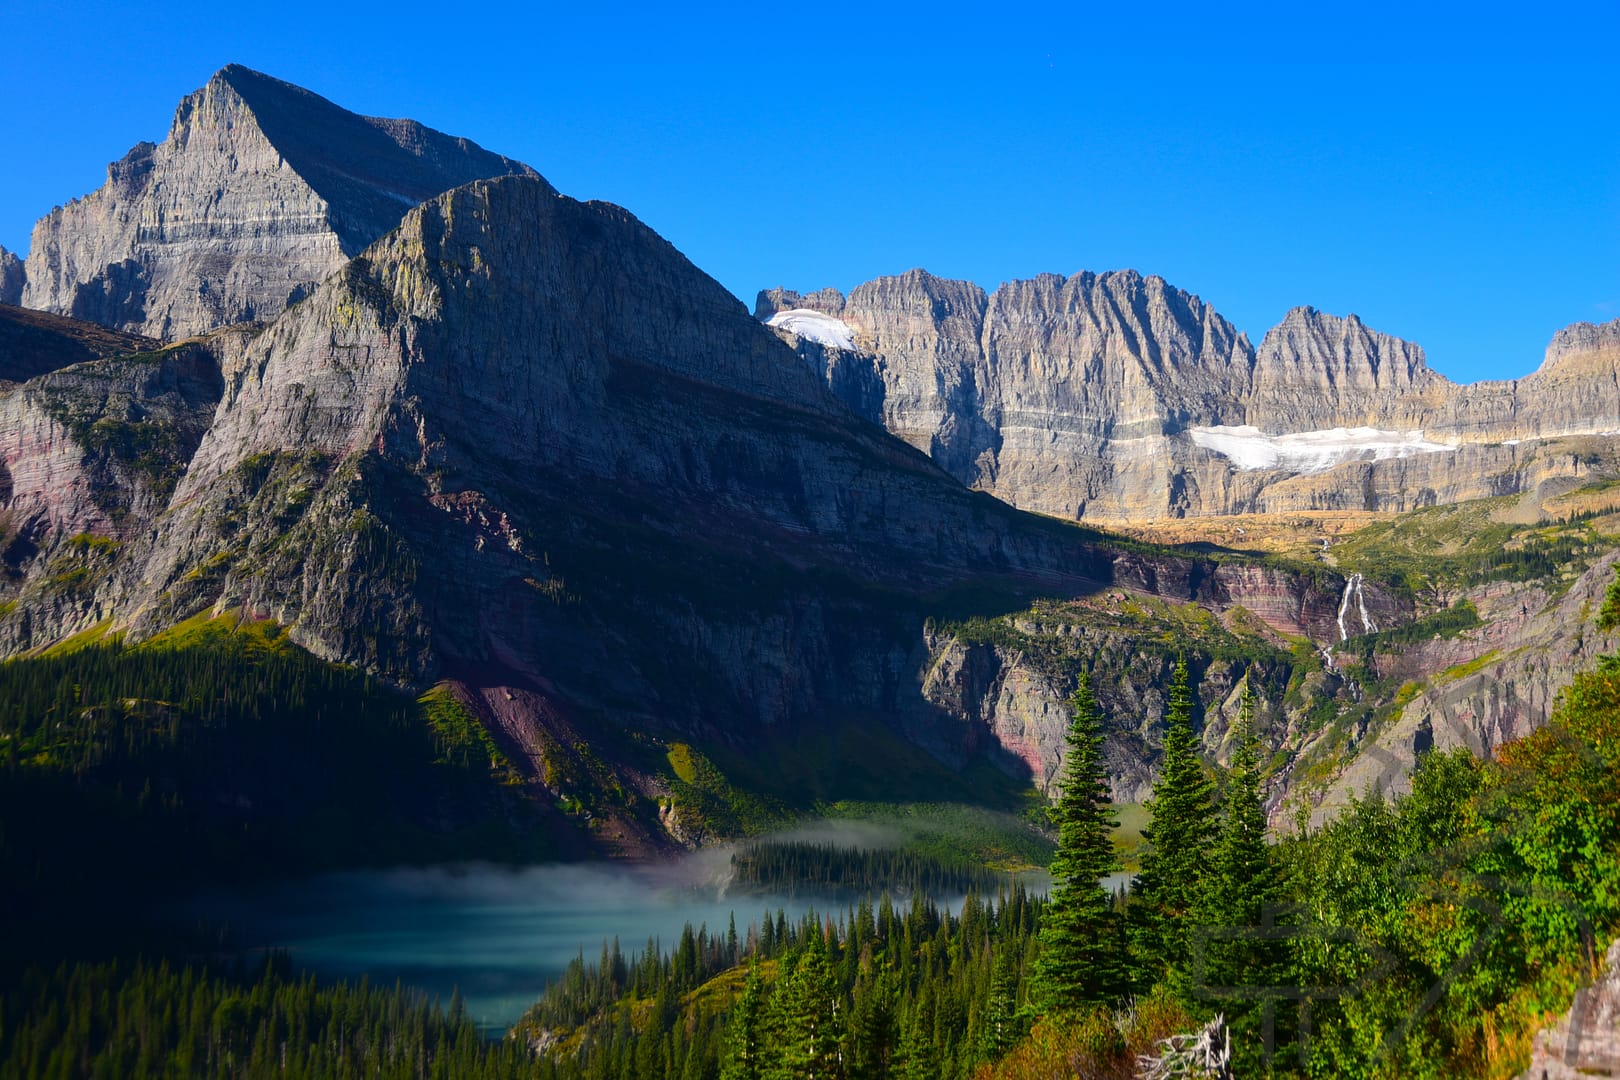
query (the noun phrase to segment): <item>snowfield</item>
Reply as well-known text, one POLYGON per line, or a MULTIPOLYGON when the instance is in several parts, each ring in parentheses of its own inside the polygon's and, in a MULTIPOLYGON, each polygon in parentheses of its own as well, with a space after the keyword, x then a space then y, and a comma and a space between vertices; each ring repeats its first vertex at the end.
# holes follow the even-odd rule
POLYGON ((1190 427, 1189 432, 1194 444, 1228 457, 1240 470, 1279 469, 1302 474, 1321 472, 1348 461, 1404 458, 1424 453, 1454 452, 1458 447, 1425 440, 1421 430, 1401 432, 1366 427, 1329 429, 1269 436, 1254 426, 1190 427))
POLYGON ((827 346, 850 351, 855 349, 853 330, 841 320, 817 311, 805 309, 794 309, 773 314, 767 321, 767 325, 784 329, 804 338, 827 346))

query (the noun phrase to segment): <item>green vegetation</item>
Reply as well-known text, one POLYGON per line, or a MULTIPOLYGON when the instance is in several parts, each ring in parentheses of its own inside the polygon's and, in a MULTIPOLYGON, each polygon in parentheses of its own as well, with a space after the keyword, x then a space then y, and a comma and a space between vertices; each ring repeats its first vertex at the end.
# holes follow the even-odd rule
POLYGON ((490 733, 445 684, 440 684, 416 700, 440 750, 439 763, 468 769, 486 761, 490 770, 509 783, 520 783, 520 777, 509 758, 499 747, 490 733))
POLYGON ((1334 559, 1342 569, 1361 573, 1408 597, 1443 602, 1461 589, 1488 582, 1546 580, 1559 592, 1597 557, 1614 547, 1615 538, 1599 532, 1596 511, 1574 513, 1563 520, 1539 525, 1522 525, 1496 520, 1500 512, 1511 508, 1519 499, 1509 496, 1419 510, 1365 527, 1333 548, 1334 559))
POLYGON ((454 1000, 446 1010, 410 991, 347 984, 319 985, 310 977, 289 977, 282 963, 269 963, 253 978, 212 973, 192 967, 109 963, 64 965, 51 972, 35 971, 0 999, 7 1025, 0 1029, 0 1075, 19 1077, 116 1077, 122 1080, 143 1080, 181 1076, 246 1077, 281 1075, 300 1077, 470 1078, 514 1076, 532 1063, 528 1049, 513 1043, 487 1043, 454 1000))
POLYGON ((580 956, 513 1030, 516 1039, 549 1043, 535 1068, 545 1078, 717 1077, 745 1080, 780 1076, 965 1078, 1013 1044, 1029 1026, 1027 970, 1045 905, 1016 886, 988 902, 971 894, 956 917, 917 895, 902 909, 883 896, 875 903, 865 900, 836 917, 808 915, 796 922, 769 912, 739 935, 734 923, 724 934, 687 926, 676 946, 665 954, 650 940, 645 950, 624 957, 617 943, 603 945, 599 962, 588 963, 580 956))
POLYGON ((537 834, 524 830, 525 800, 492 780, 489 758, 467 754, 460 735, 436 729, 430 707, 351 670, 322 662, 290 644, 274 623, 233 618, 188 620, 141 647, 90 641, 43 656, 0 663, 0 878, 6 880, 0 915, 31 922, 33 934, 8 938, 6 948, 48 953, 57 933, 74 935, 74 921, 111 906, 114 921, 137 903, 207 879, 217 881, 356 865, 455 858, 538 856, 547 850, 537 834))
POLYGON ((1134 878, 1128 919, 1138 985, 1152 985, 1169 975, 1168 958, 1188 954, 1190 946, 1186 929, 1199 898, 1195 886, 1217 835, 1216 785, 1199 753, 1191 722, 1195 701, 1184 659, 1174 670, 1161 771, 1149 805, 1150 821, 1142 833, 1145 846, 1139 874, 1134 878))
MULTIPOLYGON (((1089 947, 1115 951, 1060 977, 1049 955, 1070 925, 1054 922, 1053 905, 1029 902, 1031 933, 971 901, 958 924, 944 916, 905 979, 907 950, 875 946, 864 909, 825 923, 808 918, 796 929, 767 917, 736 954, 708 937, 711 965, 675 964, 669 990, 644 974, 637 988, 608 986, 570 1015, 538 1010, 530 1021, 563 1037, 544 1063, 554 1076, 801 1076, 828 1050, 824 1038, 839 1050, 835 1066, 815 1074, 835 1077, 1129 1075, 1136 1057, 1173 1032, 1189 1032, 1218 1012, 1230 1020, 1238 1075, 1389 1077, 1501 1076, 1522 1068, 1530 1034, 1590 976, 1620 921, 1620 660, 1578 678, 1550 726, 1482 764, 1463 752, 1425 757, 1408 797, 1357 802, 1342 819, 1273 844, 1266 842, 1250 697, 1246 693, 1231 767, 1217 801, 1200 764, 1154 792, 1147 867, 1180 866, 1173 891, 1157 886, 1152 872, 1124 900, 1124 922, 1157 933, 1079 933, 1089 947), (1038 1019, 1030 975, 1072 979, 1067 992, 1093 998, 1098 974, 1125 963, 1137 975, 1134 1009, 1121 988, 1097 1004, 1038 1019), (976 949, 961 939, 982 922, 995 928, 976 949), (961 979, 976 989, 939 1020, 961 979), (1176 858, 1178 820, 1187 850, 1176 858), (932 1006, 932 1024, 914 1011, 932 1006), (809 974, 789 981, 801 961, 809 974)), ((1108 865, 1095 839, 1102 815, 1082 814, 1090 842, 1064 845, 1090 855, 1090 899, 1108 865)), ((1195 704, 1173 685, 1174 731, 1195 704)), ((1118 904, 1086 906, 1099 927, 1119 918, 1118 904)))
POLYGON ((899 837, 900 850, 948 862, 968 860, 999 872, 1015 872, 1048 866, 1056 846, 1050 835, 1011 815, 967 804, 921 803, 892 804, 842 801, 818 807, 824 817, 868 822, 894 830, 899 837))
POLYGON ((1087 677, 1083 675, 1071 702, 1072 720, 1067 734, 1062 791, 1050 814, 1059 831, 1058 849, 1051 863, 1052 889, 1035 968, 1035 999, 1045 1012, 1072 1011, 1122 998, 1127 983, 1126 962, 1119 945, 1125 935, 1122 919, 1104 885, 1105 879, 1120 869, 1111 834, 1118 824, 1111 813, 1107 775, 1102 758, 1102 721, 1087 677))
POLYGON ((857 849, 830 843, 762 841, 750 844, 731 858, 732 874, 728 891, 831 897, 869 897, 888 890, 902 896, 950 897, 973 891, 991 893, 1004 878, 974 860, 963 858, 941 858, 898 849, 857 849))
POLYGON ((682 826, 694 840, 755 835, 774 827, 785 825, 793 818, 781 801, 753 794, 736 787, 709 758, 688 743, 671 743, 665 759, 673 774, 669 783, 682 826))

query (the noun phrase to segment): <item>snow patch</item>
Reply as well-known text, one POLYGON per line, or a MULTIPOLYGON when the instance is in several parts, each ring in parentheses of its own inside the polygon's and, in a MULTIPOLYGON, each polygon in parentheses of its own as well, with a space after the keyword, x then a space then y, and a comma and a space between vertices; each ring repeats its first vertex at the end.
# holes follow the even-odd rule
POLYGON ((800 337, 842 350, 851 351, 855 349, 853 329, 837 318, 816 311, 805 309, 793 309, 775 313, 767 322, 768 326, 784 329, 800 337))
POLYGON ((1269 436, 1254 426, 1190 427, 1189 434, 1196 445, 1226 456, 1241 470, 1281 469, 1297 473, 1314 473, 1324 471, 1342 463, 1357 460, 1384 460, 1408 457, 1423 453, 1454 452, 1459 447, 1425 440, 1421 429, 1402 432, 1365 427, 1341 428, 1269 436))

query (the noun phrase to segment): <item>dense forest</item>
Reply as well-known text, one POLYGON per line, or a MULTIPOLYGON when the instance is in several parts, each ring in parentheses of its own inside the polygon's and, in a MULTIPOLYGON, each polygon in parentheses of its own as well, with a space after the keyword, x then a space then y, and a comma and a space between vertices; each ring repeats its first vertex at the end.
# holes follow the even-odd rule
POLYGON ((269 624, 195 623, 138 649, 110 643, 0 664, 0 878, 0 917, 32 926, 31 936, 6 935, 0 954, 33 948, 48 958, 150 900, 197 882, 220 883, 358 865, 473 857, 544 858, 536 831, 505 828, 532 808, 498 773, 471 726, 445 722, 443 703, 418 700, 295 648, 269 624))
POLYGON ((1258 747, 1244 719, 1229 769, 1217 776, 1196 758, 1185 666, 1176 674, 1163 775, 1155 792, 1143 865, 1128 896, 1110 896, 1101 884, 1114 865, 1098 753, 1100 718, 1081 681, 1063 796, 1053 810, 1062 834, 1050 901, 969 899, 958 918, 916 902, 905 914, 861 908, 838 919, 746 934, 743 965, 727 966, 736 944, 694 939, 686 962, 620 961, 615 950, 593 968, 581 960, 518 1029, 540 1048, 546 1076, 726 1077, 1131 1076, 1173 1031, 1188 1033, 1218 1014, 1229 1027, 1236 1075, 1453 1077, 1506 1075, 1522 1067, 1531 1035, 1594 974, 1620 917, 1620 657, 1576 678, 1548 726, 1483 763, 1462 750, 1425 756, 1409 793, 1391 801, 1373 793, 1326 826, 1311 830, 1303 819, 1278 843, 1267 839, 1258 747))
MULTIPOLYGON (((1196 705, 1183 664, 1171 686, 1164 763, 1151 803, 1141 866, 1128 893, 1110 893, 1103 882, 1117 867, 1099 747, 1103 718, 1080 677, 1060 797, 1051 810, 1060 838, 1049 898, 1028 895, 1015 881, 974 890, 952 911, 918 893, 901 903, 882 896, 795 921, 778 912, 720 932, 690 927, 669 950, 656 941, 627 954, 613 941, 591 962, 581 954, 505 1040, 482 1043, 455 1003, 433 1004, 406 989, 320 984, 272 965, 254 973, 185 964, 72 964, 7 979, 0 1005, 0 1073, 24 1076, 125 1075, 490 1076, 693 1078, 1135 1076, 1148 1056, 1220 1015, 1230 1033, 1234 1075, 1390 1077, 1504 1076, 1522 1067, 1531 1035, 1593 975, 1620 924, 1620 656, 1576 677, 1547 726, 1483 762, 1462 751, 1425 754, 1408 793, 1389 800, 1375 791, 1321 828, 1301 819, 1280 840, 1267 835, 1261 758, 1245 701, 1227 768, 1213 769, 1197 754, 1196 705)), ((366 709, 336 676, 279 667, 274 688, 256 658, 222 652, 190 672, 114 649, 6 666, 4 790, 15 799, 31 771, 118 812, 117 836, 139 842, 152 820, 201 830, 187 818, 218 725, 252 725, 263 700, 331 700, 366 709)), ((411 701, 363 721, 394 739, 406 775, 475 784, 475 773, 408 716, 411 701)), ((885 871, 876 860, 783 845, 758 849, 754 874, 779 880, 798 873, 873 883, 885 871)), ((61 843, 90 818, 45 823, 10 806, 4 817, 7 867, 32 866, 36 885, 61 872, 40 835, 61 843)), ((307 823, 266 813, 236 821, 290 841, 307 823)), ((1612 589, 1601 620, 1620 617, 1620 589, 1612 589)), ((304 720, 299 739, 321 731, 318 709, 304 720)), ((277 753, 267 732, 258 752, 277 753)))
POLYGON ((959 896, 973 890, 984 893, 995 889, 1000 876, 964 856, 930 852, 912 847, 855 848, 833 843, 759 841, 732 855, 729 885, 731 891, 824 897, 859 896, 871 897, 887 890, 905 896, 916 894, 935 897, 959 896))

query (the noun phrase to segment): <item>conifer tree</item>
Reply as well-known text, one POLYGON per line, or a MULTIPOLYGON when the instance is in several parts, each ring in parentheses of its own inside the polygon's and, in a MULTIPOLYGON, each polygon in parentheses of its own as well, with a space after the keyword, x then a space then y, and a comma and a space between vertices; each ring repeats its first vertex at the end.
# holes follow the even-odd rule
MULTIPOLYGON (((1233 999, 1223 1004, 1234 1032, 1254 1029, 1260 1009, 1254 991, 1279 984, 1284 980, 1284 942, 1265 937, 1262 929, 1275 923, 1277 908, 1283 899, 1283 884, 1266 837, 1267 821, 1262 795, 1258 740, 1254 729, 1254 700, 1252 687, 1245 676, 1219 835, 1214 848, 1202 922, 1213 931, 1204 945, 1202 971, 1204 992, 1233 999)), ((1242 1041, 1253 1047, 1253 1038, 1242 1041)))
POLYGON ((790 972, 783 976, 771 996, 773 1031, 777 1044, 762 1075, 777 1080, 833 1080, 844 1075, 844 1004, 819 931, 807 934, 807 944, 790 972))
POLYGON ((1102 882, 1120 868, 1110 832, 1119 826, 1111 811, 1109 788, 1102 757, 1102 720, 1086 674, 1071 700, 1071 724, 1066 738, 1067 750, 1060 797, 1050 813, 1059 830, 1058 850, 1051 864, 1052 890, 1041 932, 1041 949, 1034 970, 1034 1002, 1043 1011, 1077 1009, 1094 1004, 1111 1004, 1125 992, 1124 958, 1120 954, 1113 900, 1102 882))
POLYGON ((1133 959, 1140 988, 1145 990, 1165 974, 1170 965, 1188 956, 1189 926, 1202 904, 1202 892, 1218 825, 1215 809, 1215 785, 1198 754, 1198 743, 1191 726, 1195 700, 1184 656, 1174 668, 1167 712, 1163 763, 1149 806, 1150 822, 1143 834, 1146 845, 1129 899, 1133 959))
POLYGON ((732 1010, 727 1038, 727 1055, 721 1074, 721 1080, 760 1080, 762 1059, 764 1051, 764 1013, 765 997, 756 958, 751 958, 748 975, 742 992, 732 1010))

